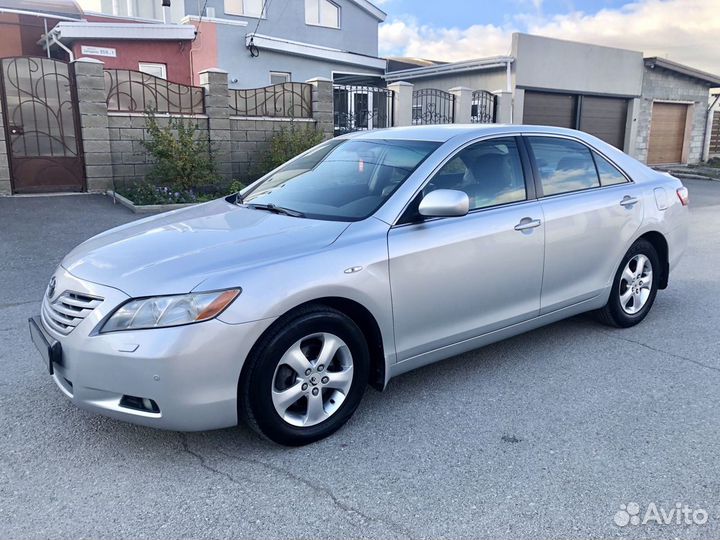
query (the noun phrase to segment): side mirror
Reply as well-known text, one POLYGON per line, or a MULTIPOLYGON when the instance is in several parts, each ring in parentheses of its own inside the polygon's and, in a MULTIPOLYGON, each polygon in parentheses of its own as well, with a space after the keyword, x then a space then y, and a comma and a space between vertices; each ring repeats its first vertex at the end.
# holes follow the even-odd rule
POLYGON ((440 189, 429 192, 421 201, 418 210, 421 215, 427 217, 457 217, 466 215, 469 210, 469 197, 465 192, 457 190, 440 189))

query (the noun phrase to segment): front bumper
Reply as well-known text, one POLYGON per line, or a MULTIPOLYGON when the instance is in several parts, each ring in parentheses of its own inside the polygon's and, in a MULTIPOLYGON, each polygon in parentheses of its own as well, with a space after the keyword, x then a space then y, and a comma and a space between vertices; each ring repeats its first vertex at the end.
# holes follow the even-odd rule
POLYGON ((119 290, 79 280, 60 267, 56 275, 56 291, 70 290, 101 297, 104 301, 66 336, 59 333, 43 320, 43 329, 62 345, 62 364, 54 364, 52 377, 62 392, 80 408, 129 422, 158 428, 182 431, 195 431, 229 427, 237 424, 237 386, 243 363, 252 346, 274 319, 231 325, 217 320, 177 327, 98 334, 93 332, 99 323, 128 297, 119 290), (155 412, 128 407, 124 396, 146 398, 156 403, 160 412, 155 412))

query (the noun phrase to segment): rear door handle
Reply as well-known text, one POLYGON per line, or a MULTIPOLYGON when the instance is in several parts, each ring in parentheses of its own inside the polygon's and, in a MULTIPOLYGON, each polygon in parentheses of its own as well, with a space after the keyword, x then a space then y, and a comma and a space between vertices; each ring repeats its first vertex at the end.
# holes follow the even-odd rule
POLYGON ((541 226, 541 220, 537 219, 532 219, 528 217, 525 217, 513 228, 517 231, 523 231, 535 228, 541 226))
POLYGON ((619 204, 625 207, 629 207, 634 205, 639 202, 638 198, 633 197, 629 196, 625 196, 620 202, 619 204))

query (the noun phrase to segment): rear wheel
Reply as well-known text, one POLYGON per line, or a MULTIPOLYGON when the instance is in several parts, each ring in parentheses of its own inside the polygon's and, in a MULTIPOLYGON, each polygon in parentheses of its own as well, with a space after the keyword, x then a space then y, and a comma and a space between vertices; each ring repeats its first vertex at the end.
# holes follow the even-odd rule
POLYGON ((332 434, 348 420, 359 404, 367 384, 369 364, 369 352, 363 333, 351 319, 340 312, 323 306, 304 309, 288 320, 281 320, 256 346, 248 359, 248 365, 240 385, 238 400, 241 406, 241 412, 251 427, 264 436, 280 444, 295 446, 311 443, 332 434))
POLYGON ((616 273, 608 303, 597 313, 601 322, 613 326, 626 328, 639 323, 646 317, 654 302, 657 293, 660 275, 660 262, 656 251, 652 244, 642 239, 634 243, 624 257, 616 273))

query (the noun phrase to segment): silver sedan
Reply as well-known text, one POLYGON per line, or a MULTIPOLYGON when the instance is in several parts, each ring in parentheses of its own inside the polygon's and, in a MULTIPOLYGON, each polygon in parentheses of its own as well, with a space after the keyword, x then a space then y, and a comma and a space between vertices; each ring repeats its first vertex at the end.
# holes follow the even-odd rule
POLYGON ((31 336, 58 388, 79 407, 133 423, 174 430, 203 430, 233 426, 243 417, 254 430, 278 443, 294 446, 313 442, 338 430, 356 410, 368 384, 381 390, 400 373, 590 310, 604 323, 626 328, 643 321, 686 247, 688 192, 677 179, 654 171, 590 135, 571 130, 533 126, 468 126, 450 125, 390 129, 345 136, 326 141, 261 178, 237 195, 137 221, 91 238, 67 255, 50 280, 38 317, 30 319, 31 336))

